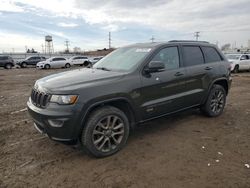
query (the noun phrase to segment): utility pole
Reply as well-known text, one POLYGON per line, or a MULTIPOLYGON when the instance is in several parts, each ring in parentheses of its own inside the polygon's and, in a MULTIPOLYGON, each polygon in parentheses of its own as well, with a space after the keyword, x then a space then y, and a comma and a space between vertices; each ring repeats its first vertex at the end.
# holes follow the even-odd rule
POLYGON ((111 49, 111 32, 109 32, 109 49, 111 49))
POLYGON ((196 39, 197 42, 200 36, 200 32, 198 31, 194 33, 194 35, 196 39))
POLYGON ((152 42, 153 43, 155 39, 153 35, 152 36, 150 39, 152 42))
POLYGON ((66 48, 66 52, 69 53, 69 47, 70 43, 69 45, 69 40, 66 40, 65 43, 66 48))

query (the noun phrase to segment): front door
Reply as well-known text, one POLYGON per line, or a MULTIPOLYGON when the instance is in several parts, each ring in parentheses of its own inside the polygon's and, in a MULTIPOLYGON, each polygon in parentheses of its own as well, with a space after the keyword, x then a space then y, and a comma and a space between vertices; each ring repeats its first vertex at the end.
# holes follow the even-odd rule
POLYGON ((167 47, 162 49, 153 57, 151 61, 162 61, 165 65, 165 71, 148 74, 149 75, 142 74, 141 79, 142 77, 142 83, 141 94, 142 98, 141 103, 141 111, 142 119, 145 120, 154 117, 166 114, 183 108, 182 104, 184 100, 185 92, 185 78, 186 72, 185 68, 181 68, 180 65, 179 51, 177 46, 167 47))
POLYGON ((242 55, 240 59, 240 69, 243 70, 250 70, 250 60, 249 55, 242 55))

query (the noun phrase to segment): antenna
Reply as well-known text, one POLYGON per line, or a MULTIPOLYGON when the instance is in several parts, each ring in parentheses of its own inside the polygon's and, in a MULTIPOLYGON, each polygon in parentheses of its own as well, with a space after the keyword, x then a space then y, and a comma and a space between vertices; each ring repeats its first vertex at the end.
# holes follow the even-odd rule
POLYGON ((197 42, 200 36, 200 31, 198 31, 194 33, 194 35, 196 39, 197 42))

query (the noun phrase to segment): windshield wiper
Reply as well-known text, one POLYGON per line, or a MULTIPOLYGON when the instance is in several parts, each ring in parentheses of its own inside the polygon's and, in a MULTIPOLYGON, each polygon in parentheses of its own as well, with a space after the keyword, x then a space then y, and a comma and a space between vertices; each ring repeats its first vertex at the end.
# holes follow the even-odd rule
POLYGON ((111 71, 111 70, 105 67, 99 67, 95 68, 98 69, 106 71, 111 71))

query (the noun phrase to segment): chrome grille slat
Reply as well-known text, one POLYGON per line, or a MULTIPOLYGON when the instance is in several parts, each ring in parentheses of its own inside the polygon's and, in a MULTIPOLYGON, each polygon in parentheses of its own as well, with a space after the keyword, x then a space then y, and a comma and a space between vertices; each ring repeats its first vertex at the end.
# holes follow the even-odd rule
POLYGON ((50 95, 48 94, 46 94, 42 92, 40 92, 34 89, 32 89, 31 96, 31 100, 34 105, 38 107, 44 108, 48 104, 50 97, 50 95))

